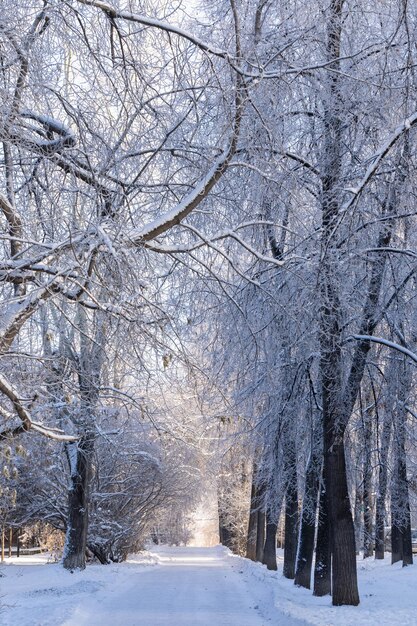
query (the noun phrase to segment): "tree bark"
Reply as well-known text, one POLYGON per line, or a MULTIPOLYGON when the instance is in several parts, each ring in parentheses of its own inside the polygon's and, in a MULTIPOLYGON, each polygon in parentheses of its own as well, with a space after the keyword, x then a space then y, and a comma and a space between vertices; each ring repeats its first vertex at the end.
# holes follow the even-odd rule
POLYGON ((357 585, 355 538, 346 475, 345 456, 343 442, 334 439, 330 446, 326 445, 325 466, 326 485, 328 486, 327 499, 331 531, 332 561, 332 588, 333 604, 337 606, 345 604, 357 605, 359 601, 357 585), (335 500, 330 500, 333 495, 335 500))
POLYGON ((318 526, 316 548, 316 555, 314 573, 314 584, 313 595, 318 596, 331 595, 331 552, 330 531, 327 507, 327 500, 323 483, 320 489, 319 507, 318 526))
POLYGON ((402 559, 403 556, 402 551, 401 523, 394 505, 391 510, 391 563, 394 564, 402 559))
POLYGON ((268 570, 277 570, 276 547, 276 543, 277 525, 276 516, 272 514, 268 508, 266 514, 266 535, 263 553, 262 563, 266 565, 268 570))
POLYGON ((85 558, 87 543, 89 497, 89 488, 93 447, 93 436, 84 435, 80 440, 79 444, 67 444, 67 454, 71 468, 70 485, 68 496, 68 510, 67 529, 63 560, 63 567, 69 570, 84 569, 86 565, 85 558))
POLYGON ((286 446, 287 480, 287 484, 285 500, 285 538, 283 576, 290 579, 295 579, 295 570, 297 550, 298 534, 298 499, 296 458, 295 442, 290 440, 286 446))
POLYGON ((355 500, 354 503, 354 524, 355 534, 356 554, 359 554, 359 550, 361 545, 362 529, 362 521, 363 499, 363 490, 362 485, 360 481, 361 476, 357 476, 356 479, 355 500))
POLYGON ((262 562, 263 558, 263 552, 265 540, 265 524, 266 518, 264 510, 257 510, 257 523, 256 546, 256 561, 262 562))
POLYGON ((411 521, 405 444, 406 438, 406 403, 411 387, 412 380, 408 363, 404 359, 398 364, 397 373, 397 391, 395 407, 394 430, 395 434, 394 443, 395 471, 391 487, 392 533, 392 563, 402 559, 404 567, 413 563, 411 531, 411 521))
POLYGON ((226 525, 225 525, 223 521, 222 516, 219 516, 219 535, 220 543, 224 546, 233 551, 233 537, 230 528, 226 525))
POLYGON ((253 474, 252 480, 251 495, 249 516, 247 538, 246 553, 246 557, 256 562, 256 543, 257 521, 257 512, 256 508, 257 492, 255 482, 255 477, 253 474))
POLYGON ((388 482, 388 455, 390 442, 392 421, 391 414, 385 413, 381 440, 381 444, 379 464, 378 488, 376 502, 375 525, 375 559, 383 559, 385 550, 385 506, 388 482))
POLYGON ((256 528, 256 561, 263 563, 263 553, 265 541, 265 534, 266 530, 265 526, 266 522, 265 507, 265 495, 266 487, 262 482, 257 488, 256 509, 257 507, 256 528))
MULTIPOLYGON (((372 452, 373 430, 372 425, 373 415, 369 404, 365 409, 363 416, 363 432, 364 446, 363 469, 363 535, 364 559, 373 556, 373 537, 372 482, 372 452)), ((367 402, 371 403, 372 399, 368 397, 367 402)))
POLYGON ((335 72, 329 75, 326 84, 328 96, 325 102, 322 190, 322 257, 320 275, 321 310, 320 317, 320 371, 322 384, 324 460, 323 476, 326 495, 332 554, 332 601, 334 605, 357 605, 359 601, 357 582, 354 529, 348 493, 343 439, 346 415, 342 400, 343 392, 341 341, 341 306, 338 293, 339 281, 339 254, 335 237, 335 224, 339 214, 339 198, 342 143, 342 124, 343 100, 340 93, 338 70, 339 66, 343 0, 331 0, 327 22, 327 58, 333 61, 335 72))
POLYGON ((78 444, 66 444, 66 451, 70 469, 70 480, 68 517, 66 539, 64 550, 63 564, 65 569, 84 569, 87 541, 90 486, 92 475, 92 463, 95 441, 95 413, 99 395, 101 373, 104 354, 105 330, 104 319, 99 316, 95 319, 94 332, 94 339, 90 339, 88 321, 85 311, 81 308, 78 312, 78 320, 80 332, 80 353, 77 362, 80 397, 80 413, 77 422, 77 426, 81 434, 78 444))
POLYGON ((413 563, 411 532, 411 521, 406 461, 404 429, 401 427, 396 429, 404 432, 397 433, 396 452, 396 464, 395 479, 392 488, 392 502, 391 506, 392 514, 392 528, 391 532, 392 554, 392 564, 402 559, 404 567, 413 563))
POLYGON ((302 512, 297 561, 295 580, 296 585, 310 589, 311 581, 311 573, 313 557, 317 507, 319 487, 320 473, 319 468, 320 466, 317 453, 311 456, 308 465, 306 475, 305 489, 302 512))

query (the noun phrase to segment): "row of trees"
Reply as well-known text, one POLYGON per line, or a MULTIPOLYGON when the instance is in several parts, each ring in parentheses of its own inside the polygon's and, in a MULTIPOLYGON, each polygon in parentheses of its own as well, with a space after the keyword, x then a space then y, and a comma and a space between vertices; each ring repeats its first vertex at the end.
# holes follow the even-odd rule
MULTIPOLYGON (((253 458, 253 467, 243 467, 240 458, 230 459, 231 470, 253 476, 251 524, 259 529, 258 555, 273 567, 278 516, 285 496, 286 536, 286 576, 294 576, 297 539, 298 487, 304 489, 300 556, 310 568, 319 489, 321 494, 316 559, 323 594, 331 590, 334 604, 358 604, 355 534, 349 496, 347 453, 363 458, 362 500, 368 512, 375 471, 367 472, 378 448, 380 497, 377 527, 381 533, 391 461, 394 525, 406 561, 410 559, 407 475, 408 417, 413 414, 411 355, 414 341, 415 133, 415 8, 406 2, 356 3, 345 0, 270 2, 266 0, 220 0, 190 16, 170 3, 32 0, 18 4, 5 0, 0 25, 1 137, 3 147, 0 207, 2 211, 0 381, 3 442, 33 430, 62 443, 70 473, 64 566, 82 568, 88 535, 99 509, 111 536, 118 535, 112 520, 122 501, 141 485, 127 525, 141 524, 140 507, 161 485, 160 474, 166 475, 161 499, 183 498, 169 483, 191 479, 173 472, 169 441, 155 452, 152 385, 160 384, 163 368, 192 362, 201 379, 210 379, 203 401, 221 424, 235 422, 253 458), (363 435, 351 435, 353 420, 361 419, 363 435), (372 348, 377 330, 380 344, 396 348, 372 348)), ((194 442, 191 422, 183 417, 162 427, 175 441, 194 442)), ((98 555, 106 542, 101 524, 94 546, 98 555)), ((228 491, 220 490, 222 506, 230 514, 228 491)), ((36 488, 52 479, 46 467, 36 488)))
MULTIPOLYGON (((286 533, 284 574, 309 587, 318 503, 315 594, 332 593, 334 605, 359 603, 356 575, 355 532, 350 502, 356 498, 356 516, 364 506, 365 552, 370 554, 373 520, 372 509, 375 503, 377 555, 383 553, 388 492, 391 498, 393 560, 412 563, 410 506, 407 482, 413 477, 409 448, 413 440, 414 400, 412 392, 415 324, 414 182, 415 172, 414 48, 408 32, 416 17, 407 5, 385 4, 381 15, 351 7, 348 2, 332 2, 289 15, 296 3, 280 7, 280 24, 303 40, 302 46, 288 44, 295 75, 286 89, 278 79, 288 75, 288 56, 281 54, 281 73, 264 73, 264 82, 250 98, 256 113, 239 157, 246 171, 230 182, 229 209, 247 220, 245 226, 251 228, 254 214, 264 223, 251 235, 263 257, 256 260, 229 245, 226 265, 216 257, 212 267, 224 279, 219 290, 205 290, 203 303, 210 301, 211 322, 216 328, 214 356, 208 365, 231 393, 235 414, 248 423, 253 459, 252 511, 248 554, 276 568, 275 541, 279 514, 284 497, 286 533), (297 565, 298 501, 303 502, 297 565), (301 62, 308 49, 316 67, 301 62), (220 295, 227 291, 227 304, 220 295)), ((207 315, 200 339, 205 340, 207 315)))

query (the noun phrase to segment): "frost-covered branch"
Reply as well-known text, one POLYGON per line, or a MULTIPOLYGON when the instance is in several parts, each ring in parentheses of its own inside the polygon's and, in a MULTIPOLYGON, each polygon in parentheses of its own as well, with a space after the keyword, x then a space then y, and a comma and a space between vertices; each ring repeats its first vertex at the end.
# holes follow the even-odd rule
POLYGON ((147 16, 128 11, 120 10, 108 3, 97 0, 77 0, 79 3, 97 8, 101 10, 108 16, 113 19, 120 19, 152 27, 170 34, 175 34, 182 38, 187 40, 203 51, 232 62, 233 57, 226 51, 218 48, 200 39, 187 30, 178 27, 162 20, 147 17, 147 16))
POLYGON ((362 193, 377 171, 380 164, 391 149, 395 145, 402 135, 408 132, 417 122, 417 111, 403 121, 403 123, 398 126, 392 134, 382 145, 370 160, 371 162, 364 176, 357 186, 348 190, 352 194, 348 201, 341 207, 340 212, 345 213, 349 210, 362 193))
MULTIPOLYGON (((24 407, 20 399, 17 391, 4 375, 0 373, 0 392, 8 398, 12 404, 18 417, 21 419, 22 426, 12 429, 8 429, 0 433, 0 439, 5 436, 6 432, 8 436, 18 434, 32 430, 52 439, 60 441, 77 441, 77 437, 71 435, 67 435, 61 430, 49 427, 37 422, 32 421, 29 411, 24 407)), ((0 414, 9 418, 10 414, 2 410, 0 414)))
POLYGON ((41 303, 52 296, 54 292, 54 285, 51 284, 46 287, 36 291, 32 291, 23 301, 14 307, 10 307, 9 318, 0 333, 0 353, 5 353, 10 347, 23 325, 33 314, 38 308, 41 303))
POLYGON ((401 345, 383 338, 370 335, 355 335, 348 336, 345 341, 357 340, 358 341, 372 342, 387 346, 388 347, 398 351, 407 356, 411 359, 417 364, 417 354, 413 353, 412 351, 401 345))

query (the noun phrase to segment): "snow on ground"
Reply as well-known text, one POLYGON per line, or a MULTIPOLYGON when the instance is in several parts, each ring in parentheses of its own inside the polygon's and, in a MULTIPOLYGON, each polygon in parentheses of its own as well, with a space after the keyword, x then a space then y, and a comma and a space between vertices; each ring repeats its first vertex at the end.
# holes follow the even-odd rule
POLYGON ((209 548, 183 548, 159 547, 143 554, 132 556, 127 563, 106 566, 90 565, 85 571, 67 572, 58 563, 48 564, 46 555, 40 555, 8 559, 0 569, 0 625, 5 626, 183 626, 300 626, 304 625, 329 626, 409 626, 417 624, 417 567, 390 566, 388 561, 358 560, 361 601, 360 607, 332 607, 330 597, 316 598, 307 590, 297 588, 282 576, 282 554, 279 554, 279 572, 270 572, 263 566, 233 555, 221 546, 209 548))
POLYGON ((358 578, 361 603, 358 607, 332 607, 330 597, 317 598, 308 590, 296 587, 293 583, 282 576, 283 560, 283 550, 278 552, 278 572, 269 572, 265 566, 238 557, 244 577, 253 586, 265 584, 273 590, 275 608, 280 612, 298 619, 305 624, 317 626, 417 626, 417 565, 403 568, 400 562, 391 566, 390 555, 383 561, 358 557, 358 578))

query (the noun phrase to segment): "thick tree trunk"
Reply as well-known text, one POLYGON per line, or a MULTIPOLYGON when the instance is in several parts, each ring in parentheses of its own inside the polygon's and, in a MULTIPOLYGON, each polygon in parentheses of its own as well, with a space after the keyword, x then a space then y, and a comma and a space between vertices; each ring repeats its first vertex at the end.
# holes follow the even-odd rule
POLYGON ((86 564, 85 557, 87 541, 89 499, 89 489, 93 443, 93 436, 84 435, 80 440, 79 444, 67 444, 66 448, 71 472, 68 499, 68 510, 67 529, 63 560, 63 567, 69 570, 84 569, 86 564))
POLYGON ((269 508, 266 513, 266 535, 263 553, 262 563, 266 565, 269 570, 277 570, 276 547, 276 541, 277 527, 276 516, 272 514, 269 508))
POLYGON ((357 584, 356 559, 354 528, 352 517, 347 484, 345 458, 343 442, 334 440, 330 446, 326 445, 325 462, 325 478, 327 502, 331 532, 332 566, 332 592, 333 604, 337 606, 346 604, 355 605, 359 604, 359 598, 357 584))
POLYGON ((228 548, 233 551, 233 536, 230 529, 224 522, 222 516, 219 516, 219 535, 220 543, 224 546, 228 548))
POLYGON ((66 451, 70 469, 70 485, 68 503, 68 515, 66 539, 64 549, 63 564, 66 569, 85 569, 85 558, 87 541, 90 489, 90 485, 92 477, 92 463, 95 441, 95 409, 99 398, 100 378, 104 354, 105 328, 99 316, 95 321, 94 340, 90 339, 88 320, 85 312, 81 307, 78 313, 78 322, 81 333, 80 340, 80 353, 77 362, 80 397, 80 413, 77 420, 77 427, 81 434, 78 444, 66 444, 66 451))
POLYGON ((266 489, 265 485, 261 483, 261 484, 257 486, 256 493, 256 549, 255 560, 262 563, 263 559, 263 553, 265 541, 266 526, 265 501, 265 495, 266 489))
POLYGON ((300 534, 299 549, 296 568, 295 581, 296 585, 310 589, 311 581, 311 575, 314 547, 315 523, 309 519, 306 518, 303 513, 300 534))
POLYGON ((320 465, 316 454, 312 454, 309 461, 306 474, 305 488, 302 512, 297 561, 295 580, 296 585, 310 589, 311 579, 311 573, 313 557, 317 507, 320 475, 320 465))
POLYGON ((341 306, 338 292, 340 283, 339 268, 339 252, 335 238, 335 224, 339 217, 341 163, 342 157, 342 117, 344 104, 340 89, 338 70, 339 66, 342 22, 343 0, 331 0, 327 22, 327 49, 328 61, 333 60, 334 72, 327 77, 324 118, 323 172, 322 177, 322 257, 320 275, 321 312, 320 317, 320 347, 321 351, 320 368, 323 404, 324 462, 323 476, 326 494, 332 553, 332 601, 334 605, 357 605, 359 601, 357 582, 354 528, 348 495, 343 437, 349 409, 344 403, 341 344, 341 306))
POLYGON ((297 552, 298 534, 298 501, 297 478, 296 455, 295 442, 289 441, 286 446, 287 480, 287 484, 285 500, 285 537, 283 574, 287 579, 295 579, 295 569, 297 552))
MULTIPOLYGON (((323 121, 324 128, 322 180, 322 256, 320 270, 320 293, 321 303, 320 326, 320 345, 321 353, 320 370, 323 390, 324 454, 324 475, 332 544, 332 588, 333 604, 357 605, 359 601, 357 583, 354 530, 348 494, 343 438, 346 427, 356 403, 371 343, 366 340, 360 341, 354 352, 347 382, 343 385, 341 344, 342 340, 342 309, 339 298, 340 274, 340 250, 337 239, 340 212, 341 168, 343 144, 343 131, 342 118, 345 106, 340 84, 340 50, 344 0, 330 0, 327 24, 327 54, 334 71, 328 75, 325 92, 323 121)), ((378 306, 387 255, 376 255, 372 263, 366 300, 363 306, 359 335, 366 336, 372 335, 378 321, 378 306)), ((395 173, 396 180, 389 187, 383 209, 384 215, 394 215, 397 206, 396 191, 404 180, 405 172, 401 166, 395 173)), ((390 244, 394 220, 387 220, 382 223, 376 248, 386 248, 390 244)))
POLYGON ((318 596, 331 595, 331 552, 330 531, 327 508, 327 500, 324 485, 322 485, 320 491, 318 524, 316 548, 316 555, 314 573, 314 584, 313 595, 318 596))
POLYGON ((224 513, 225 511, 222 495, 218 490, 218 508, 219 530, 219 540, 222 545, 233 551, 234 545, 234 539, 233 534, 224 513))
POLYGON ((401 526, 401 522, 394 505, 391 509, 391 563, 393 564, 401 560, 402 560, 402 547, 401 526))
POLYGON ((298 505, 295 501, 293 495, 287 491, 285 509, 285 535, 284 558, 283 576, 290 579, 295 579, 295 570, 297 549, 298 519, 298 505))
POLYGON ((255 482, 255 477, 253 474, 252 480, 251 495, 249 517, 247 538, 246 553, 246 557, 254 561, 256 560, 256 541, 257 519, 257 512, 256 508, 257 504, 257 492, 255 482))
POLYGON ((396 457, 396 465, 395 480, 392 486, 392 501, 391 505, 392 519, 391 541, 392 545, 392 564, 402 559, 404 567, 413 563, 411 532, 411 522, 406 460, 404 433, 404 428, 397 428, 396 457))
POLYGON ((332 601, 334 605, 357 605, 359 601, 357 582, 355 536, 348 491, 343 437, 346 423, 346 408, 343 403, 341 390, 342 380, 342 360, 340 344, 340 325, 339 321, 340 307, 337 293, 335 289, 335 267, 326 262, 324 269, 323 283, 322 288, 325 296, 321 322, 321 365, 323 408, 324 465, 323 472, 324 484, 326 493, 332 556, 332 601))
POLYGON ((412 544, 410 507, 407 474, 405 450, 404 447, 401 451, 401 455, 399 461, 399 468, 398 472, 400 485, 402 490, 402 498, 403 508, 401 520, 402 557, 403 562, 403 566, 412 565, 413 563, 412 544))
POLYGON ((413 563, 411 532, 411 523, 406 454, 405 444, 406 440, 406 404, 410 391, 412 382, 409 364, 404 359, 397 365, 397 390, 395 407, 394 430, 395 434, 394 443, 395 466, 394 479, 391 486, 392 518, 393 525, 392 532, 392 559, 393 563, 402 558, 404 567, 413 563))
POLYGON ((257 522, 256 545, 256 561, 262 562, 263 558, 263 552, 265 540, 265 526, 266 518, 265 511, 261 510, 257 510, 257 522))

